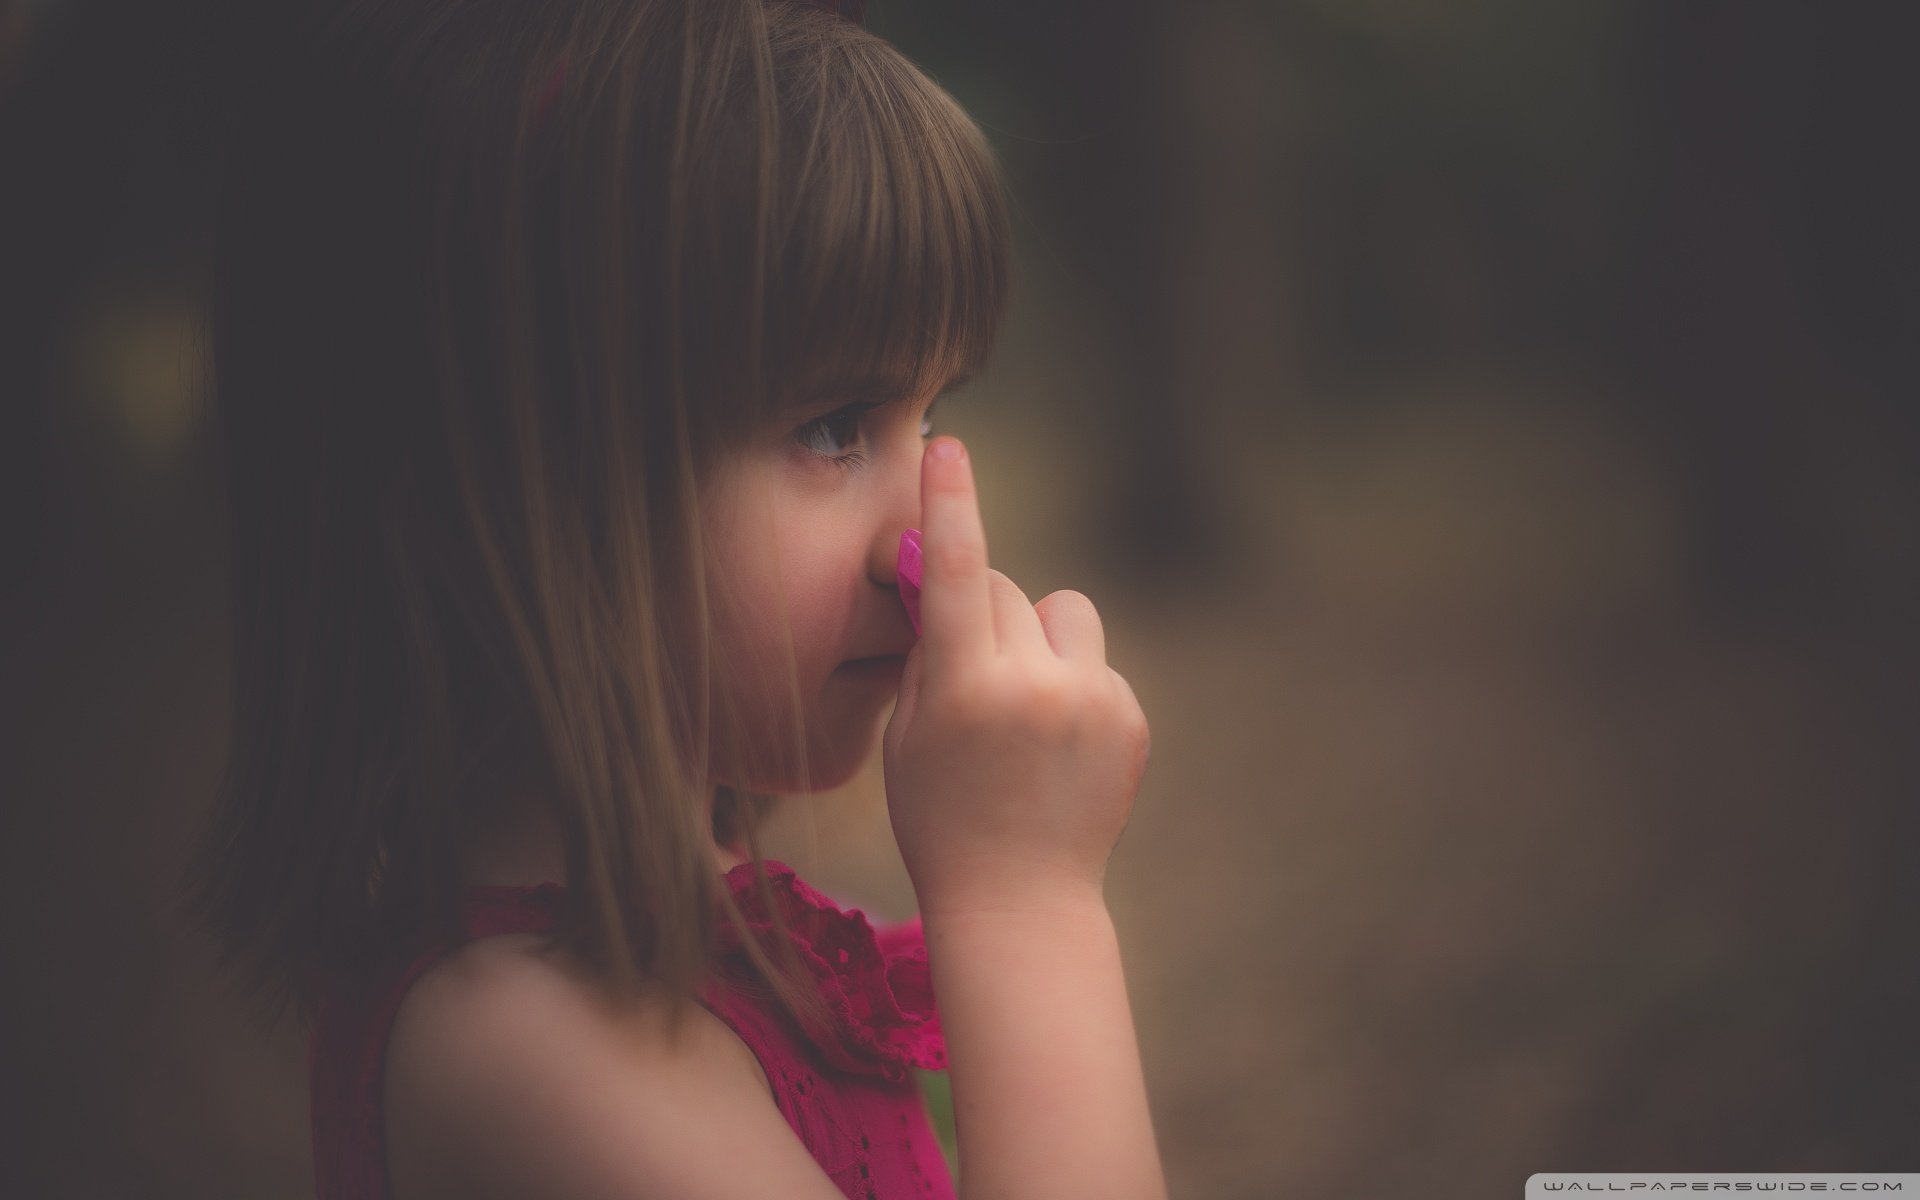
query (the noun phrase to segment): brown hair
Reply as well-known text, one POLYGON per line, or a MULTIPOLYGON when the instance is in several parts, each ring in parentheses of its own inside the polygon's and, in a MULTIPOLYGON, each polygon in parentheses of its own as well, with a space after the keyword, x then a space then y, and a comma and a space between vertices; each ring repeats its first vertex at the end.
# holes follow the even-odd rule
MULTIPOLYGON (((709 975, 716 920, 741 917, 713 870, 708 841, 748 845, 762 898, 771 904, 754 825, 773 797, 721 791, 709 826, 699 789, 708 759, 714 646, 699 522, 701 481, 747 432, 827 380, 880 380, 911 395, 985 360, 1008 301, 1009 225, 998 166, 980 130, 942 89, 887 43, 847 19, 791 1, 351 0, 288 22, 284 1, 237 6, 231 134, 212 316, 216 429, 230 500, 234 721, 226 774, 197 842, 186 895, 270 1022, 293 1003, 308 1020, 326 982, 376 969, 429 937, 458 937, 456 834, 498 797, 539 795, 565 834, 569 907, 554 938, 596 966, 623 996, 645 977, 668 986, 676 1018, 709 975)), ((785 938, 747 948, 783 1000, 805 1019, 821 1011, 785 938)))

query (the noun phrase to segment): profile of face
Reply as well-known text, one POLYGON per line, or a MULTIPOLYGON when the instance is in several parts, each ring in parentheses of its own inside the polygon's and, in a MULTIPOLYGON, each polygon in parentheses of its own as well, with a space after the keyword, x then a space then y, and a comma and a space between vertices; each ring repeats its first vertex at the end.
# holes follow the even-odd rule
POLYGON ((935 394, 853 402, 830 396, 755 430, 745 449, 727 458, 703 484, 702 515, 714 621, 713 686, 731 699, 735 719, 729 726, 725 705, 713 704, 712 779, 757 791, 793 795, 839 787, 873 754, 916 634, 896 586, 896 565, 901 533, 919 523, 921 468, 935 394), (740 748, 750 779, 736 780, 724 750, 730 740, 740 748), (804 722, 805 768, 799 761, 795 715, 804 722), (786 669, 789 635, 799 713, 786 669))

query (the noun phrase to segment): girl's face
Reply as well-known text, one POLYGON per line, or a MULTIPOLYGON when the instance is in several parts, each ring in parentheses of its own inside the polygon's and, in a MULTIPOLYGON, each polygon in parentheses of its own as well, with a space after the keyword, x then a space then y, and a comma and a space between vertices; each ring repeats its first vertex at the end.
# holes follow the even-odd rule
POLYGON ((714 779, 752 790, 792 794, 838 787, 852 777, 873 751, 916 634, 897 591, 895 567, 901 532, 919 524, 922 461, 935 394, 850 399, 845 392, 811 403, 755 432, 747 449, 725 460, 703 487, 702 512, 713 598, 716 646, 714 686, 730 695, 738 725, 725 730, 726 712, 714 705, 714 779), (753 778, 737 781, 723 756, 730 741, 741 748, 753 778), (793 700, 805 722, 806 772, 797 761, 793 700), (788 693, 784 626, 790 632, 798 695, 788 693))

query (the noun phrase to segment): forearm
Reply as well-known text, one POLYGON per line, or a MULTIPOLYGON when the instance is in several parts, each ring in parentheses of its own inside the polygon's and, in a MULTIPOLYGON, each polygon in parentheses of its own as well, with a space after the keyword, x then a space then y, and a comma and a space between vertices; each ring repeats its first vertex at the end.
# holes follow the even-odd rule
POLYGON ((947 1045, 959 1156, 960 1193, 964 1200, 1095 1200, 1160 1200, 1166 1195, 1114 925, 1101 897, 1089 893, 1038 912, 932 913, 923 917, 935 992, 947 1045))

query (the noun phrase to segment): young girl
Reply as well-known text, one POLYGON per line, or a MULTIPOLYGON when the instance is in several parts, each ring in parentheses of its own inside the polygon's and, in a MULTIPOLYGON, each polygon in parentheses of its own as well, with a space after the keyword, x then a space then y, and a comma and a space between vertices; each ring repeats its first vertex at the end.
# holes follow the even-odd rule
POLYGON ((1083 595, 1061 591, 1034 605, 988 561, 970 465, 956 438, 926 440, 932 403, 986 360, 1007 300, 1009 227, 996 163, 973 121, 849 8, 767 0, 340 0, 305 10, 280 2, 236 6, 231 144, 213 317, 217 423, 231 501, 236 716, 228 772, 198 848, 190 894, 270 1020, 293 1006, 307 1025, 317 1194, 334 1197, 895 1197, 955 1194, 911 1070, 949 1069, 965 1197, 1154 1197, 1165 1193, 1102 875, 1147 764, 1148 727, 1129 686, 1105 664, 1100 617, 1083 595), (879 931, 760 854, 755 826, 772 800, 842 785, 879 740, 891 819, 922 917, 879 931), (904 531, 925 531, 919 636, 896 577, 904 531))

